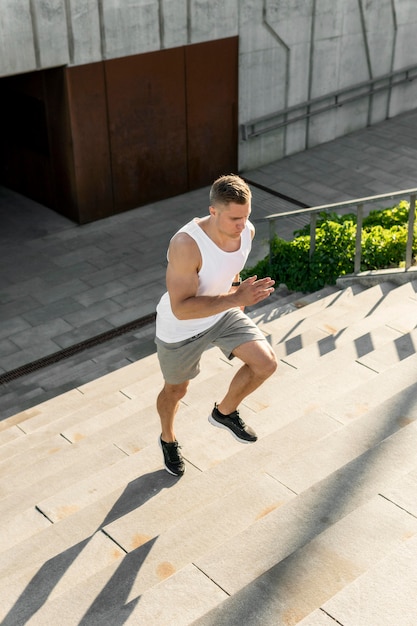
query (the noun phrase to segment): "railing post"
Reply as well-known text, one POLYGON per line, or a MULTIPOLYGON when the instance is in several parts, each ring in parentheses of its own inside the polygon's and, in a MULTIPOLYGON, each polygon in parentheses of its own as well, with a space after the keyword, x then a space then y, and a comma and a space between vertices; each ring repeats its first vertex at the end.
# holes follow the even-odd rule
POLYGON ((317 213, 311 213, 310 220, 310 243, 309 258, 311 259, 313 255, 315 250, 316 238, 317 213))
POLYGON ((405 270, 410 269, 412 262, 412 252, 414 229, 415 213, 416 193, 410 195, 410 202, 408 220, 408 228, 406 249, 405 270))
POLYGON ((268 220, 269 232, 269 253, 268 257, 269 265, 269 272, 271 275, 272 271, 272 241, 275 235, 275 219, 270 219, 272 220, 268 220))
POLYGON ((357 205, 357 223, 356 234, 355 247, 354 270, 354 274, 358 274, 360 272, 361 260, 361 250, 362 234, 363 212, 363 204, 361 203, 357 205))

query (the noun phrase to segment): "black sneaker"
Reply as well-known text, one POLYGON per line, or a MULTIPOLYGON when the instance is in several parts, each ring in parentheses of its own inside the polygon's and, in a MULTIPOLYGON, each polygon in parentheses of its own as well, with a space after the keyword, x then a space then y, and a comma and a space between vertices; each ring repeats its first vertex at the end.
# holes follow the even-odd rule
POLYGON ((175 476, 182 476, 185 471, 185 465, 180 451, 180 447, 177 441, 170 443, 164 442, 160 435, 159 440, 159 444, 163 452, 164 460, 164 464, 167 471, 171 474, 175 476))
POLYGON ((224 428, 230 431, 237 440, 244 443, 249 443, 257 441, 257 436, 253 429, 246 425, 239 415, 239 411, 237 410, 230 414, 224 415, 219 411, 215 403, 214 409, 208 419, 211 424, 218 427, 224 428))

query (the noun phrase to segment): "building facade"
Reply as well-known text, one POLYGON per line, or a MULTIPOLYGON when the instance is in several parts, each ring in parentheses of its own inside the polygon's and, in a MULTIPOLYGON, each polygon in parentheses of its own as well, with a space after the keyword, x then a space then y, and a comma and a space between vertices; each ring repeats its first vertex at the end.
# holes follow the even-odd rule
POLYGON ((1 0, 0 23, 0 183, 22 192, 81 224, 209 184, 215 176, 225 172, 250 170, 415 108, 417 93, 417 46, 415 35, 417 16, 414 0, 1 0))

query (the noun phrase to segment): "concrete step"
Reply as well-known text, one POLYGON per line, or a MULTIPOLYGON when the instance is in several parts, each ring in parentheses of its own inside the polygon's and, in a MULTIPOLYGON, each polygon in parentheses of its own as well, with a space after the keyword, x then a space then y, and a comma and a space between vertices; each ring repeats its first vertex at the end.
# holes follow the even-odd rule
POLYGON ((44 433, 35 433, 27 437, 31 441, 22 441, 22 437, 16 440, 17 443, 28 444, 25 446, 19 445, 20 455, 17 446, 12 447, 10 446, 3 446, 0 450, 4 451, 9 453, 1 456, 0 467, 0 479, 7 479, 7 477, 24 468, 26 472, 30 472, 33 465, 38 461, 46 457, 49 459, 61 450, 69 448, 70 446, 69 442, 59 435, 53 434, 47 438, 44 433))
POLYGON ((377 372, 383 371, 388 365, 404 360, 417 353, 417 330, 404 334, 398 337, 392 342, 388 342, 371 352, 360 357, 357 362, 377 372))
MULTIPOLYGON (((322 409, 325 413, 334 417, 340 422, 345 423, 350 420, 355 419, 391 397, 403 391, 403 392, 415 382, 415 374, 417 367, 417 355, 415 354, 402 361, 394 363, 393 365, 377 375, 365 381, 356 387, 354 395, 349 391, 342 392, 336 399, 328 398, 324 398, 321 405, 322 409)), ((405 392, 403 399, 407 399, 405 392)))
MULTIPOLYGON (((397 287, 391 283, 387 282, 368 289, 356 286, 332 293, 311 303, 306 306, 302 306, 302 299, 296 310, 290 313, 291 318, 287 319, 287 315, 281 315, 275 318, 272 311, 266 321, 269 327, 269 331, 274 335, 274 343, 279 340, 279 334, 275 342, 275 333, 279 333, 286 332, 290 338, 295 331, 298 332, 318 325, 325 329, 325 325, 327 321, 337 318, 340 314, 344 315, 357 309, 362 300, 364 306, 368 305, 368 311, 384 300, 385 294, 387 295, 397 287)), ((260 326, 263 327, 261 322, 260 326)))
POLYGON ((417 537, 404 540, 381 560, 354 581, 347 585, 330 599, 299 623, 299 626, 319 626, 321 617, 325 614, 331 622, 327 626, 337 623, 342 623, 347 626, 355 626, 359 624, 378 624, 378 626, 391 626, 397 624, 408 626, 414 626, 417 609, 417 598, 415 592, 417 577, 417 537))
MULTIPOLYGON (((380 561, 353 582, 347 585, 308 617, 299 624, 306 626, 325 612, 335 621, 343 619, 343 623, 352 626, 359 623, 386 626, 398 623, 410 626, 414 625, 417 608, 417 598, 415 593, 417 553, 417 538, 414 536, 409 538, 405 537, 398 546, 391 551, 380 561), (357 602, 357 597, 361 599, 360 603, 357 602)), ((417 468, 396 482, 381 488, 381 497, 417 518, 417 468)))
MULTIPOLYGON (((120 524, 122 529, 126 523, 126 519, 123 517, 109 526, 110 530, 106 527, 105 529, 107 533, 115 533, 117 536, 116 543, 121 546, 122 538, 120 534, 120 524)), ((126 545, 132 545, 134 541, 140 541, 136 530, 132 536, 132 530, 130 530, 131 536, 127 539, 122 541, 126 541, 126 545)), ((130 520, 130 528, 132 529, 143 528, 143 520, 141 524, 138 519, 134 519, 134 523, 132 525, 132 520, 130 520)), ((176 503, 177 501, 180 507, 181 507, 185 497, 181 497, 179 493, 174 496, 176 503)), ((149 519, 154 522, 156 518, 155 514, 158 510, 158 506, 153 514, 152 511, 148 512, 149 519)), ((221 465, 219 465, 216 475, 216 480, 211 484, 215 484, 218 487, 220 471, 221 465)), ((264 450, 257 454, 257 459, 255 459, 255 467, 258 460, 263 458, 265 462, 264 450)), ((289 450, 290 448, 284 438, 281 436, 279 439, 284 439, 285 445, 281 445, 281 450, 289 450)), ((241 475, 238 471, 240 466, 236 466, 235 476, 238 481, 241 481, 241 475)), ((189 501, 195 503, 197 493, 194 493, 192 497, 185 498, 185 501, 189 501)), ((302 429, 305 424, 305 420, 300 420, 300 429, 302 429)), ((224 468, 226 471, 226 479, 230 474, 230 468, 224 468)), ((245 468, 250 456, 251 455, 247 454, 247 458, 243 464, 245 468)), ((179 486, 185 489, 185 484, 181 481, 179 484, 179 486)), ((159 534, 161 532, 161 528, 157 528, 154 532, 159 534)), ((172 501, 170 506, 169 503, 167 507, 172 513, 172 501)), ((136 510, 129 515, 131 516, 135 514, 137 518, 137 512, 136 510)), ((198 489, 198 493, 201 493, 201 486, 199 485, 198 489)), ((45 545, 50 545, 50 542, 41 542, 45 545)), ((147 535, 149 542, 149 537, 153 537, 151 533, 147 535)), ((296 438, 293 433, 292 437, 293 441, 296 438)), ((266 447, 267 442, 265 439, 264 446, 266 447)), ((8 567, 7 571, 9 576, 10 570, 8 567)), ((206 499, 207 494, 205 494, 203 499, 206 499)), ((141 512, 143 508, 142 506, 139 510, 141 512)), ((66 520, 65 520, 59 524, 63 524, 66 520)), ((337 426, 335 422, 333 426, 337 426)), ((256 450, 255 446, 252 450, 256 450)), ((222 488, 222 485, 219 486, 222 488)), ((204 476, 205 474, 201 475, 204 476)), ((91 505, 90 508, 91 511, 91 505)))
POLYGON ((0 621, 7 626, 30 624, 112 625, 121 623, 167 625, 257 624, 298 623, 310 616, 320 619, 327 602, 357 584, 400 547, 402 541, 416 535, 417 429, 415 329, 413 325, 414 289, 387 284, 377 288, 328 292, 300 309, 289 300, 281 306, 294 309, 283 317, 273 301, 257 317, 266 335, 300 332, 305 348, 291 352, 292 362, 281 362, 276 374, 242 403, 241 416, 259 432, 257 444, 242 446, 225 431, 211 427, 206 418, 241 364, 226 360, 217 349, 206 351, 201 375, 192 382, 178 412, 176 428, 188 469, 181 481, 164 472, 158 442, 159 422, 154 401, 162 383, 155 354, 6 420, 0 434, 2 534, 0 544, 0 621), (329 350, 317 349, 324 332, 329 350), (51 455, 51 446, 59 442, 58 449, 51 455))
MULTIPOLYGON (((96 380, 110 372, 120 369, 147 356, 155 351, 155 346, 153 338, 145 338, 139 333, 127 334, 82 351, 36 371, 32 371, 26 375, 10 381, 2 386, 2 414, 3 418, 17 414, 34 406, 85 384, 89 381, 96 380)), ((147 329, 147 333, 153 333, 153 327, 147 329)))
MULTIPOLYGON (((70 441, 77 441, 91 433, 85 432, 80 434, 76 426, 74 432, 65 432, 63 433, 66 439, 70 441)), ((91 418, 87 421, 94 427, 92 433, 99 427, 100 430, 109 425, 105 418, 105 412, 101 417, 100 421, 91 418)), ((110 410, 111 416, 111 420, 110 424, 117 425, 119 420, 126 417, 126 412, 124 411, 120 412, 119 410, 115 412, 110 410)), ((126 403, 124 404, 128 406, 128 414, 136 411, 136 406, 126 403)), ((276 427, 276 421, 275 417, 272 425, 276 427)), ((213 383, 217 388, 217 382, 215 381, 213 383)), ((148 441, 141 444, 143 445, 147 445, 148 441)), ((154 415, 155 419, 157 419, 156 414, 154 415)), ((130 443, 131 448, 132 450, 132 443, 130 443)), ((152 401, 154 399, 152 393, 152 401)), ((262 421, 265 425, 265 420, 262 421)), ((265 430, 264 433, 260 433, 265 435, 265 430)), ((261 417, 265 417, 265 413, 264 415, 261 417)), ((134 444, 137 448, 137 444, 134 444)))
MULTIPOLYGON (((396 456, 400 455, 415 463, 413 452, 417 438, 417 430, 410 425, 400 437, 394 435, 382 444, 384 448, 370 451, 322 482, 262 516, 235 537, 228 538, 216 548, 193 561, 192 579, 202 571, 212 583, 233 597, 224 603, 224 596, 220 595, 216 612, 203 618, 202 624, 239 623, 243 602, 247 616, 258 615, 266 601, 268 610, 262 612, 264 624, 276 624, 277 615, 284 616, 297 605, 297 618, 301 619, 349 582, 354 580, 401 542, 403 537, 417 534, 417 520, 378 495, 373 480, 377 475, 379 485, 388 483, 398 476, 396 456), (358 474, 365 475, 367 480, 356 481, 358 474), (216 621, 220 616, 227 615, 228 621, 216 621), (340 567, 345 562, 342 577, 340 567), (282 590, 282 594, 276 594, 277 588, 282 590), (315 576, 310 576, 313 565, 315 576)), ((160 583, 148 591, 152 598, 158 587, 167 585, 168 591, 177 579, 182 580, 184 569, 175 569, 175 554, 180 552, 181 533, 179 527, 174 534, 175 539, 167 544, 152 569, 151 563, 165 543, 161 534, 154 538, 138 537, 139 547, 131 546, 128 554, 86 580, 85 591, 81 593, 81 582, 67 590, 60 579, 52 592, 48 603, 36 616, 45 623, 52 623, 59 605, 68 620, 62 623, 77 623, 87 612, 102 623, 118 623, 116 616, 126 610, 135 624, 148 616, 146 606, 136 601, 131 614, 125 606, 126 600, 142 599, 148 592, 142 589, 148 566, 155 578, 167 578, 166 583, 160 583), (116 605, 122 606, 106 615, 105 610, 116 605), (101 604, 98 600, 102 594, 106 598, 101 604)), ((172 608, 176 623, 189 624, 191 619, 197 618, 196 606, 202 615, 207 612, 207 600, 191 605, 184 589, 177 587, 176 600, 172 608)), ((210 539, 210 523, 218 530, 218 520, 206 515, 204 524, 193 526, 200 539, 193 534, 192 544, 199 549, 210 539)), ((184 536, 182 548, 190 545, 190 537, 184 536)), ((79 546, 76 553, 78 559, 85 546, 79 546)), ((166 623, 155 618, 153 622, 158 625, 166 623)), ((247 620, 243 623, 260 623, 247 620)))
POLYGON ((12 425, 6 430, 0 432, 0 447, 24 435, 24 433, 18 426, 12 425))
MULTIPOLYGON (((109 395, 101 397, 99 401, 95 402, 84 402, 83 406, 61 417, 60 404, 59 398, 50 399, 48 402, 48 416, 43 415, 34 417, 29 419, 19 426, 20 436, 16 437, 0 446, 0 459, 10 457, 32 446, 31 442, 35 442, 50 438, 54 435, 61 435, 66 427, 70 424, 74 425, 87 419, 96 419, 103 414, 112 410, 116 410, 121 406, 130 404, 129 398, 119 393, 110 393, 109 395)), ((2 434, 6 434, 9 430, 5 430, 2 434)), ((11 426, 12 430, 18 426, 11 426)))
POLYGON ((89 442, 85 445, 73 444, 62 448, 59 453, 45 454, 34 459, 25 464, 20 463, 20 458, 13 471, 9 471, 2 477, 0 491, 1 497, 0 504, 4 515, 6 506, 4 500, 17 495, 21 491, 23 503, 26 491, 29 487, 36 491, 37 484, 49 479, 49 493, 53 493, 53 489, 60 490, 64 488, 67 483, 71 484, 84 478, 92 472, 95 466, 94 462, 90 463, 90 458, 94 460, 97 454, 99 458, 104 454, 98 469, 111 465, 117 460, 125 458, 126 454, 112 443, 105 442, 101 447, 94 442, 89 442), (70 473, 67 480, 63 481, 62 473, 70 473), (60 478, 55 480, 57 474, 60 478), (105 454, 100 451, 106 450, 105 454))
POLYGON ((369 352, 374 348, 371 333, 377 328, 386 327, 393 332, 393 337, 410 332, 416 328, 415 311, 415 303, 410 299, 400 305, 394 303, 390 306, 379 309, 373 316, 363 316, 352 322, 340 318, 334 321, 332 332, 319 327, 310 328, 291 337, 273 344, 278 357, 297 367, 297 359, 311 360, 315 356, 323 356, 344 344, 351 342, 357 347, 358 354, 369 352), (305 356, 301 357, 300 352, 305 356))
POLYGON ((246 307, 245 312, 259 325, 288 314, 312 304, 334 294, 340 294, 340 287, 335 286, 327 286, 315 292, 311 293, 289 292, 287 290, 284 298, 281 294, 280 289, 266 300, 253 307, 246 307))
POLYGON ((358 326, 356 332, 356 337, 354 331, 350 332, 350 337, 345 337, 343 333, 339 336, 330 335, 312 343, 301 349, 288 355, 282 355, 281 360, 293 367, 299 369, 309 369, 319 358, 321 363, 330 362, 341 358, 361 361, 361 356, 366 356, 371 353, 387 344, 392 344, 404 336, 398 331, 386 326, 373 326, 365 332, 363 326, 358 326))
POLYGON ((358 293, 352 292, 344 293, 334 302, 329 301, 329 306, 322 307, 327 301, 326 297, 318 303, 315 311, 311 305, 292 314, 290 322, 282 317, 275 320, 269 319, 267 331, 272 337, 273 345, 280 344, 289 345, 289 350, 296 344, 302 345, 301 337, 306 330, 317 329, 328 335, 336 335, 345 331, 348 326, 368 318, 372 320, 371 324, 377 324, 378 320, 384 320, 397 317, 397 308, 399 301, 402 307, 406 307, 410 313, 415 302, 416 294, 413 287, 410 283, 397 287, 391 283, 382 283, 371 288, 363 290, 358 293))
MULTIPOLYGON (((298 624, 322 605, 327 614, 335 618, 339 624, 393 624, 397 621, 362 621, 363 615, 360 609, 362 602, 357 602, 358 595, 350 594, 351 605, 348 615, 353 613, 359 621, 345 621, 345 611, 326 610, 332 606, 331 598, 344 588, 355 588, 370 571, 377 572, 382 561, 394 550, 399 550, 404 540, 404 536, 416 538, 417 528, 412 517, 378 495, 363 505, 307 543, 303 544, 304 537, 302 531, 297 538, 302 545, 287 556, 280 558, 265 572, 253 577, 246 585, 238 587, 234 578, 225 590, 232 596, 200 619, 194 622, 194 626, 214 626, 220 624, 240 624, 274 626, 281 623, 298 624)), ((195 565, 221 586, 219 578, 206 563, 199 562, 195 565)), ((286 545, 288 535, 281 532, 281 528, 275 527, 273 536, 286 545)), ((136 607, 136 616, 140 619, 140 606, 136 607)), ((241 562, 240 567, 247 567, 246 562, 241 562)), ((414 596, 410 603, 416 607, 414 596)), ((316 623, 305 620, 305 624, 316 623)))
POLYGON ((287 613, 297 609, 292 623, 296 623, 353 580, 366 571, 404 540, 417 534, 416 519, 391 502, 378 495, 378 491, 396 482, 410 468, 417 467, 413 452, 417 431, 414 424, 393 435, 301 494, 237 537, 196 562, 197 567, 233 597, 214 617, 220 621, 202 620, 201 625, 220 623, 237 624, 242 604, 251 616, 250 607, 254 602, 260 613, 266 602, 269 608, 262 623, 274 625, 279 618, 284 621, 287 613), (310 501, 303 514, 298 508, 303 500, 310 501))
POLYGON ((117 394, 121 388, 137 381, 139 376, 143 378, 145 372, 149 375, 155 374, 158 370, 158 365, 153 354, 140 361, 133 363, 84 385, 59 395, 59 412, 55 397, 47 400, 36 406, 5 419, 0 422, 0 431, 7 430, 9 426, 19 424, 27 433, 55 420, 58 411, 59 417, 63 417, 85 407, 86 399, 97 405, 112 392, 117 394))

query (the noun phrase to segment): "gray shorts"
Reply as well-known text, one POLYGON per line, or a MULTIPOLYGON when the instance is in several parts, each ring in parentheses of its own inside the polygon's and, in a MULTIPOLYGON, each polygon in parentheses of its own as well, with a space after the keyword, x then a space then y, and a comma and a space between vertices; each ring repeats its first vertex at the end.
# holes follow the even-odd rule
POLYGON ((202 353, 211 345, 218 346, 229 360, 233 358, 233 350, 244 343, 252 341, 266 341, 265 336, 251 319, 239 309, 231 309, 217 323, 207 330, 191 338, 175 343, 168 343, 161 341, 157 336, 154 341, 157 345, 157 353, 162 373, 165 381, 170 384, 179 384, 196 377, 200 370, 200 361, 202 353))

